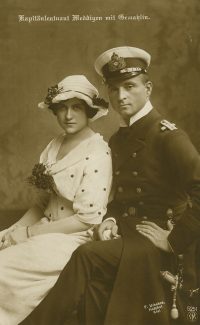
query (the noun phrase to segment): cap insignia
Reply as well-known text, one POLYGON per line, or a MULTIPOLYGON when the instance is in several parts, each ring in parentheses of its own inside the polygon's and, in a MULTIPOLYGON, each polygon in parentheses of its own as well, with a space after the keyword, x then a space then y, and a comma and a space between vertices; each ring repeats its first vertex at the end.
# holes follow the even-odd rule
POLYGON ((126 63, 123 57, 119 57, 118 54, 114 53, 113 52, 110 62, 108 62, 109 71, 112 72, 120 70, 126 67, 126 63))
POLYGON ((143 71, 144 72, 145 72, 146 74, 147 70, 139 67, 130 67, 128 68, 127 68, 120 70, 120 73, 133 72, 138 72, 138 73, 143 71))

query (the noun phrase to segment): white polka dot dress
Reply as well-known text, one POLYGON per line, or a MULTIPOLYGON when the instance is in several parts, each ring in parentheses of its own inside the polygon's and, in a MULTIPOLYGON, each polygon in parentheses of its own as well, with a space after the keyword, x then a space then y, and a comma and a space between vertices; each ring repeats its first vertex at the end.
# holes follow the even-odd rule
MULTIPOLYGON (((16 325, 24 319, 40 302, 44 298, 55 283, 60 273, 70 258, 74 250, 80 245, 92 240, 90 235, 91 231, 84 231, 67 235, 63 233, 50 233, 31 237, 27 241, 0 251, 0 325, 16 325)), ((99 134, 95 134, 88 139, 85 140, 62 159, 58 161, 55 160, 63 138, 63 135, 51 141, 41 155, 40 162, 46 164, 49 172, 53 177, 55 184, 55 193, 51 194, 49 202, 44 212, 46 217, 46 222, 53 222, 56 220, 73 216, 79 221, 93 225, 100 223, 106 212, 106 208, 112 180, 112 167, 110 150, 107 144, 99 134)))

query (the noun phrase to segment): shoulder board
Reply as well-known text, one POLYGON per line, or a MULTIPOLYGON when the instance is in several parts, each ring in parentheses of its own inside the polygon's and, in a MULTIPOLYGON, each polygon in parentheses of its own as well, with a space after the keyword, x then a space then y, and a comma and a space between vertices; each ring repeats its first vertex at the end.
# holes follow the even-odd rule
POLYGON ((160 122, 161 126, 161 131, 170 130, 176 130, 177 128, 175 124, 170 122, 167 120, 163 120, 160 122))

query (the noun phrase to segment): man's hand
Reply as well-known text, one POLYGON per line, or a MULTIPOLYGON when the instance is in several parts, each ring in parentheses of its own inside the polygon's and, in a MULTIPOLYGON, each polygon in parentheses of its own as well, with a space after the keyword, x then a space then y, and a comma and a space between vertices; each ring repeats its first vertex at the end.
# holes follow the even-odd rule
POLYGON ((137 225, 136 226, 136 230, 141 234, 147 238, 158 248, 164 251, 168 252, 172 252, 172 250, 169 244, 168 240, 168 236, 173 228, 173 226, 169 220, 168 225, 168 229, 170 230, 165 230, 156 225, 155 223, 146 221, 142 221, 142 223, 137 225))
POLYGON ((95 228, 95 236, 97 240, 106 240, 118 238, 120 236, 116 233, 118 232, 118 227, 113 220, 109 219, 104 221, 99 225, 99 226, 95 228))

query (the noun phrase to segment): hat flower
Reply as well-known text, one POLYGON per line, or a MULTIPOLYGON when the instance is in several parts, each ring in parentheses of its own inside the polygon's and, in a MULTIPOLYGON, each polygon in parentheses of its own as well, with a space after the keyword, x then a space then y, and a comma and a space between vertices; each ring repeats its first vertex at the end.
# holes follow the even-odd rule
POLYGON ((93 105, 97 106, 101 106, 107 108, 109 107, 109 103, 104 100, 104 99, 99 97, 96 95, 94 95, 94 98, 93 96, 92 101, 93 105))
POLYGON ((52 104, 52 101, 54 97, 55 97, 62 92, 63 88, 64 87, 60 87, 59 89, 58 85, 56 85, 48 88, 48 92, 44 102, 46 102, 44 103, 48 105, 52 104))

